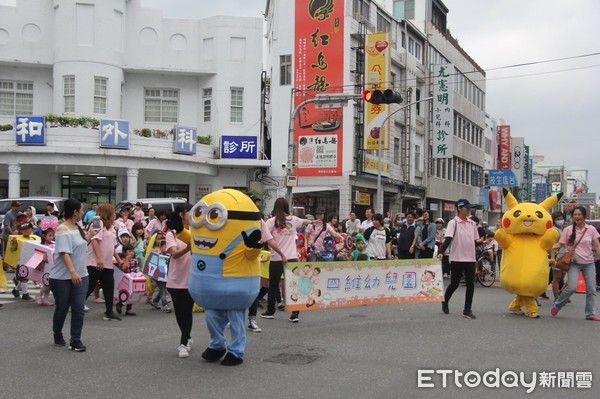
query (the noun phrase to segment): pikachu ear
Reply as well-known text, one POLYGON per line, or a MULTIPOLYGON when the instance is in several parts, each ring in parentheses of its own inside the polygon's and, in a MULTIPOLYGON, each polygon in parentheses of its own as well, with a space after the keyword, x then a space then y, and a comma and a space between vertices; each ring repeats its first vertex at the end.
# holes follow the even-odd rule
POLYGON ((563 193, 561 192, 545 199, 540 205, 541 206, 548 211, 557 204, 560 199, 563 195, 563 193))
POLYGON ((511 192, 510 192, 505 188, 503 188, 503 192, 506 202, 507 206, 509 210, 517 206, 518 204, 518 202, 511 192))

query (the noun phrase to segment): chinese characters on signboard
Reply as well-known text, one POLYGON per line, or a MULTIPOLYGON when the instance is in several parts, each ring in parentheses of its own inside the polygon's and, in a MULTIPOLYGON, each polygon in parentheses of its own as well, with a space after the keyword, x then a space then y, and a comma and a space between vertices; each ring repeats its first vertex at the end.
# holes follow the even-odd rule
POLYGON ((221 158, 232 158, 257 159, 257 136, 222 136, 221 141, 221 158))
MULTIPOLYGON (((294 107, 318 94, 343 92, 344 29, 344 0, 329 0, 324 7, 313 7, 305 0, 295 0, 295 22, 294 85, 297 90, 294 94, 294 107)), ((294 169, 294 174, 302 176, 335 175, 339 177, 342 173, 342 156, 343 108, 318 108, 312 103, 304 106, 299 110, 298 117, 294 122, 295 126, 294 137, 298 167, 294 169)))
POLYGON ((16 145, 46 145, 45 127, 45 121, 44 116, 37 116, 28 115, 24 116, 16 116, 16 145))
POLYGON ((520 185, 520 181, 512 169, 496 169, 494 170, 489 170, 489 179, 488 184, 492 187, 512 187, 520 185))
POLYGON ((441 262, 437 259, 419 259, 417 260, 381 261, 315 262, 287 263, 285 270, 285 295, 286 311, 312 310, 329 308, 405 302, 443 302, 443 285, 441 269, 441 262))
POLYGON ((390 163, 384 160, 382 160, 381 166, 381 170, 379 170, 378 165, 378 161, 379 161, 378 157, 369 155, 364 153, 364 172, 369 173, 376 175, 380 172, 382 176, 386 177, 390 177, 390 173, 391 167, 390 163))
MULTIPOLYGON (((390 46, 389 33, 376 33, 367 35, 365 51, 366 90, 383 90, 391 87, 390 80, 390 46)), ((365 122, 364 141, 363 146, 365 150, 379 150, 379 140, 382 139, 382 149, 389 149, 389 141, 388 136, 390 121, 387 121, 385 126, 382 126, 382 122, 389 116, 390 109, 390 105, 384 104, 373 104, 365 101, 365 122)))
POLYGON ((100 124, 100 147, 104 148, 129 149, 129 122, 125 120, 115 120, 101 119, 100 124))
POLYGON ((197 134, 197 129, 188 127, 180 126, 176 126, 175 129, 176 133, 175 142, 175 153, 182 154, 192 155, 196 154, 197 134))
POLYGON ((434 85, 433 102, 433 158, 453 158, 453 122, 454 114, 453 99, 455 75, 455 70, 453 64, 435 64, 433 67, 433 81, 434 85))

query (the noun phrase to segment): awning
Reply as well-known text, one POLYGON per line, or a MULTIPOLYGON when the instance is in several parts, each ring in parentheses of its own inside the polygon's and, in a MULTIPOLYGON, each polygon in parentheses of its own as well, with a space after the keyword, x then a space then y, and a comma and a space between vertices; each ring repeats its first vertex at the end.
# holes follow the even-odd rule
POLYGON ((331 191, 339 191, 339 188, 335 187, 321 186, 303 186, 297 187, 299 186, 295 187, 292 187, 292 193, 295 194, 300 194, 316 192, 331 191))

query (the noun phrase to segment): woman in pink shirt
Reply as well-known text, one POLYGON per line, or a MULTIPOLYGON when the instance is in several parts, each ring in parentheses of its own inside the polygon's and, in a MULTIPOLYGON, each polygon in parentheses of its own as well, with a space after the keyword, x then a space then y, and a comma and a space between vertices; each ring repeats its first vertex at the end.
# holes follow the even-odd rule
POLYGON ((556 262, 556 251, 565 245, 571 250, 576 244, 573 260, 567 273, 568 277, 568 285, 563 289, 561 295, 554 301, 554 306, 551 310, 551 315, 556 316, 562 308, 567 304, 569 299, 576 289, 580 273, 583 273, 586 287, 586 293, 585 316, 586 320, 596 321, 600 321, 600 317, 595 314, 596 278, 596 274, 593 251, 595 249, 597 253, 600 253, 600 235, 594 227, 585 223, 586 213, 586 207, 578 206, 573 209, 572 214, 573 224, 566 227, 563 231, 558 243, 552 248, 550 264, 555 266, 556 262))
POLYGON ((175 210, 169 217, 167 224, 168 231, 166 235, 166 250, 170 257, 168 270, 166 287, 171 296, 173 302, 176 320, 181 332, 180 344, 177 349, 179 358, 184 358, 189 357, 193 341, 191 337, 191 333, 193 317, 192 313, 194 302, 188 291, 188 279, 191 263, 191 242, 187 243, 176 237, 180 233, 185 229, 189 229, 189 212, 192 207, 189 203, 177 205, 175 210))
POLYGON ((130 233, 134 223, 129 217, 130 217, 131 209, 130 207, 125 207, 120 210, 120 211, 117 219, 115 223, 115 229, 118 231, 121 225, 124 225, 130 233))
POLYGON ((163 210, 159 211, 157 217, 150 220, 145 228, 145 234, 147 240, 151 237, 153 231, 164 231, 166 228, 167 212, 163 210))
POLYGON ((113 262, 114 258, 119 266, 121 261, 115 249, 117 240, 115 228, 115 211, 112 205, 107 203, 99 206, 97 214, 101 219, 101 224, 100 229, 92 238, 87 248, 87 267, 89 275, 89 284, 86 299, 87 299, 96 286, 99 281, 104 294, 106 310, 104 314, 103 319, 107 321, 120 321, 121 319, 113 313, 113 307, 114 275, 113 262))
MULTIPOLYGON (((307 219, 301 219, 290 214, 290 209, 288 201, 284 198, 280 196, 275 202, 272 214, 275 215, 265 222, 265 226, 261 230, 263 243, 273 239, 283 256, 272 246, 269 269, 269 286, 267 304, 267 311, 261 314, 262 318, 270 319, 274 318, 277 293, 284 267, 287 262, 297 262, 297 258, 296 239, 297 229, 306 224, 312 223, 312 221, 307 219)), ((299 312, 293 312, 289 319, 290 322, 299 322, 298 316, 299 312)))

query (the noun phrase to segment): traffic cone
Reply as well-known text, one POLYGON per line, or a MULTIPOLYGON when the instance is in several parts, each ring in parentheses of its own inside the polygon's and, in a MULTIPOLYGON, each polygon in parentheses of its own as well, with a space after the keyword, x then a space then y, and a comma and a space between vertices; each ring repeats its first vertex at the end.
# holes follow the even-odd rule
POLYGON ((578 280, 578 282, 576 290, 577 293, 585 293, 586 291, 586 286, 585 281, 583 277, 583 274, 580 272, 578 280))

